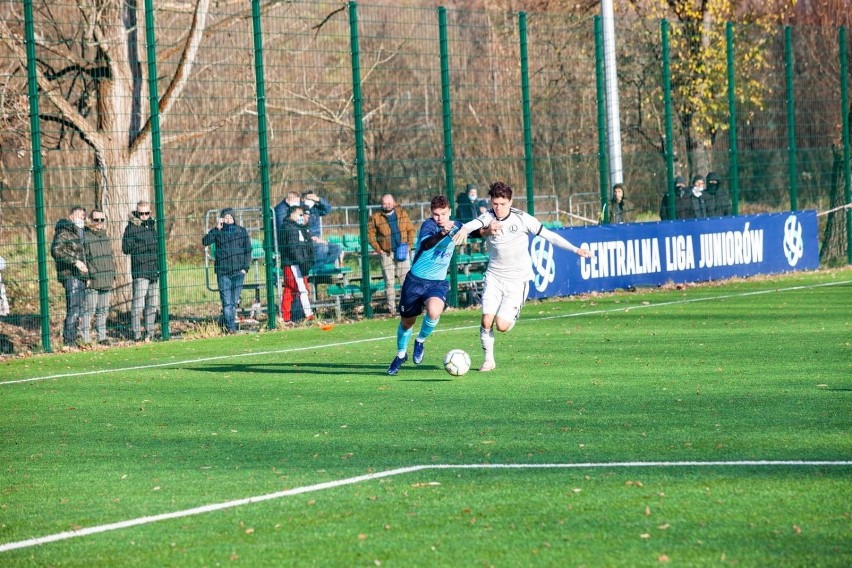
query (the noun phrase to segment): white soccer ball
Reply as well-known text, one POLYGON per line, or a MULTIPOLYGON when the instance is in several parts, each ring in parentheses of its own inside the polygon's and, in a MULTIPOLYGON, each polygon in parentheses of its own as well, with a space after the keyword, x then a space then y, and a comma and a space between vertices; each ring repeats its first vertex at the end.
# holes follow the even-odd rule
POLYGON ((450 375, 457 376, 465 375, 471 367, 471 360, 468 354, 464 350, 458 349, 453 349, 447 353, 444 359, 444 368, 450 375))

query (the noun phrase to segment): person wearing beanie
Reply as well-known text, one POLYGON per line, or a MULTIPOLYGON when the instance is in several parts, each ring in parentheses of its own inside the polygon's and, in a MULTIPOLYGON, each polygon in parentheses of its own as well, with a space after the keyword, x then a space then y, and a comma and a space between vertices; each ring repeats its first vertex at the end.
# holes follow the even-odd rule
POLYGON ((202 239, 202 245, 207 246, 214 246, 215 263, 214 268, 217 278, 217 283, 222 309, 222 325, 228 333, 236 333, 237 329, 236 318, 236 310, 239 302, 245 276, 249 269, 252 258, 252 245, 246 229, 236 223, 234 208, 226 207, 221 212, 216 225, 202 239))
MULTIPOLYGON (((669 203, 668 198, 669 194, 668 190, 663 192, 660 208, 660 220, 671 220, 680 218, 677 214, 677 207, 672 211, 669 210, 669 203)), ((685 179, 679 175, 674 180, 674 191, 675 205, 677 206, 679 196, 684 192, 686 184, 685 179)))
POLYGON ((695 175, 692 179, 692 185, 689 197, 690 200, 694 218, 706 218, 707 216, 706 207, 703 195, 705 184, 705 180, 703 176, 699 175, 695 175))
POLYGON ((707 174, 706 181, 706 190, 704 195, 707 217, 714 217, 727 216, 731 215, 732 207, 731 199, 729 193, 721 187, 721 181, 717 173, 711 171, 707 174))

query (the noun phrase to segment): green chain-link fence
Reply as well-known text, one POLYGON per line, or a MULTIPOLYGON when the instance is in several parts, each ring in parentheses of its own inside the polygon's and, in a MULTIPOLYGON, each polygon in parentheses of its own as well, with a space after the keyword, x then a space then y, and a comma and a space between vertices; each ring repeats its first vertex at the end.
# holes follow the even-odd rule
MULTIPOLYGON (((600 20, 563 15, 417 8, 334 2, 189 3, 157 8, 151 0, 100 5, 61 0, 3 4, 0 50, 2 118, 0 189, 0 251, 10 312, 0 318, 0 345, 4 353, 61 346, 67 299, 50 252, 56 224, 75 204, 103 210, 116 273, 108 304, 108 342, 133 341, 136 335, 167 338, 217 333, 221 306, 213 267, 216 251, 201 242, 227 206, 251 237, 252 257, 237 315, 243 329, 278 328, 282 274, 277 257, 275 207, 291 193, 313 192, 332 206, 318 235, 332 251, 310 276, 312 300, 322 320, 389 313, 379 261, 367 241, 367 218, 390 193, 417 225, 428 215, 431 196, 444 193, 452 202, 473 183, 483 198, 492 180, 507 180, 516 190, 515 204, 554 226, 605 222, 611 183, 607 158, 603 42, 600 20), (133 325, 133 273, 121 240, 142 200, 153 212, 156 323, 133 325)), ((624 185, 630 221, 658 221, 675 177, 716 172, 736 214, 810 208, 819 210, 823 263, 850 263, 849 156, 846 29, 691 23, 621 18, 615 21, 624 185)), ((473 253, 452 270, 453 303, 472 301, 478 270, 473 253)))

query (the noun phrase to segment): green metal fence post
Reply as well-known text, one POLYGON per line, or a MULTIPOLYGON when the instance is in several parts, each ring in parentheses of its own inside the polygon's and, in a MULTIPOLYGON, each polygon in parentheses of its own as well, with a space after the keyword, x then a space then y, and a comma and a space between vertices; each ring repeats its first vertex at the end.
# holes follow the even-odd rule
MULTIPOLYGON (((449 52, 447 22, 446 8, 442 6, 437 9, 439 25, 439 42, 441 77, 443 138, 444 154, 444 167, 446 187, 446 196, 450 204, 451 209, 455 210, 454 199, 455 190, 454 183, 454 157, 452 131, 451 90, 449 64, 449 52)), ((450 290, 449 303, 453 306, 458 306, 458 288, 457 255, 453 255, 449 272, 450 278, 450 290)))
POLYGON ((27 59, 28 93, 30 117, 32 165, 35 205, 38 275, 39 283, 39 306, 42 348, 47 352, 51 352, 49 299, 45 227, 43 169, 41 154, 39 91, 37 81, 36 58, 33 6, 32 0, 24 0, 26 55, 27 59))
POLYGON ((368 215, 365 172, 365 156, 363 122, 363 102, 361 88, 360 57, 358 26, 357 5, 356 1, 350 1, 348 5, 350 29, 351 59, 353 90, 353 115, 355 138, 355 158, 357 189, 359 210, 359 220, 361 251, 361 264, 362 272, 361 287, 364 305, 364 313, 366 317, 373 317, 370 285, 369 246, 367 239, 367 227, 368 215))
POLYGON ((673 121, 673 113, 671 91, 671 73, 670 58, 669 23, 664 18, 661 22, 662 64, 662 71, 665 123, 664 155, 666 171, 666 195, 668 220, 676 219, 675 210, 674 179, 673 121))
POLYGON ((847 263, 852 265, 852 209, 848 205, 852 200, 852 171, 850 171, 850 115, 848 85, 848 55, 846 26, 839 28, 840 79, 841 87, 841 107, 844 177, 844 202, 847 206, 845 212, 847 246, 847 263))
POLYGON ((793 75, 792 27, 786 25, 784 32, 786 100, 788 151, 788 173, 791 211, 798 210, 797 195, 797 182, 798 178, 796 157, 797 153, 795 131, 795 97, 793 75))
POLYGON ((259 160, 259 168, 261 187, 262 214, 264 231, 264 242, 265 272, 267 311, 267 328, 272 329, 277 328, 277 304, 275 280, 275 265, 276 253, 275 249, 276 235, 271 207, 270 193, 269 160, 267 130, 267 119, 261 14, 260 0, 252 0, 253 38, 258 126, 259 160))
POLYGON ((608 222, 609 215, 605 212, 608 199, 608 184, 607 146, 606 103, 604 85, 603 52, 602 22, 600 16, 594 16, 595 55, 596 87, 597 109, 598 144, 598 158, 600 195, 601 203, 601 222, 608 222))
MULTIPOLYGON (((161 338, 165 341, 170 339, 169 316, 168 267, 166 253, 165 217, 162 171, 161 140, 159 118, 159 102, 156 57, 156 48, 153 0, 145 0, 146 33, 149 98, 151 120, 152 162, 155 198, 158 257, 161 328, 161 338)), ((150 337, 152 330, 146 330, 150 337)))
POLYGON ((530 215, 535 215, 534 196, 534 164, 531 119, 531 111, 527 32, 527 20, 525 12, 519 12, 519 31, 522 99, 523 117, 524 157, 525 168, 527 203, 527 210, 530 215))
POLYGON ((732 203, 732 215, 739 215, 739 193, 737 139, 736 104, 736 96, 735 77, 733 24, 729 21, 726 26, 727 79, 727 91, 729 111, 729 180, 732 203))

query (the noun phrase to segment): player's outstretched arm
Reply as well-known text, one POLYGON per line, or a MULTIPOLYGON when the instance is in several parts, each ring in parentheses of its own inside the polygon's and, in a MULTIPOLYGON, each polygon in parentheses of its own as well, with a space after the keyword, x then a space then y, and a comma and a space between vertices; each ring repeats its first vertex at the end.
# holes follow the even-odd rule
POLYGON ((546 228, 542 228, 539 235, 546 240, 556 246, 575 253, 582 257, 588 258, 592 256, 590 251, 586 249, 577 247, 560 235, 546 228))

